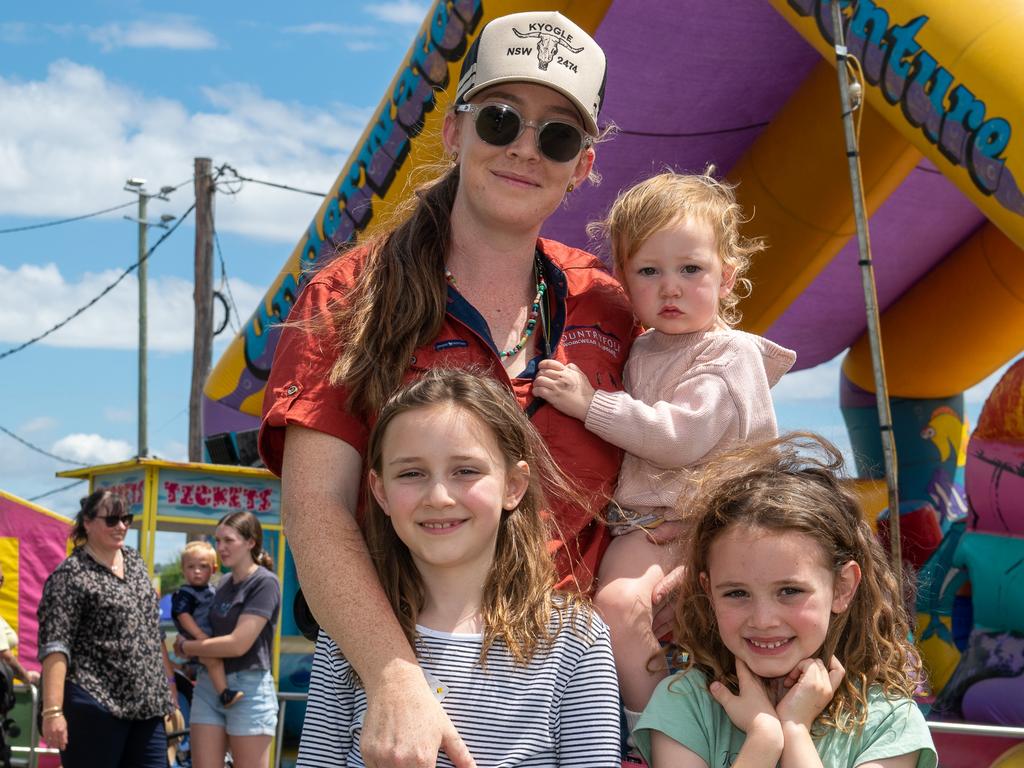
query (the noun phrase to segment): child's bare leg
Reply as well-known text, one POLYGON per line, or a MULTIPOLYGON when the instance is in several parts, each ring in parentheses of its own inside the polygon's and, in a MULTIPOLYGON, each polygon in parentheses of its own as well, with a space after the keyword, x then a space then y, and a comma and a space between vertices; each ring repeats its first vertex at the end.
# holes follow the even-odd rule
POLYGON ((227 688, 226 675, 223 660, 219 658, 200 658, 199 661, 205 668, 210 678, 214 691, 219 693, 227 688))
POLYGON ((221 703, 228 708, 244 696, 243 692, 228 688, 225 669, 222 658, 200 658, 199 660, 206 669, 214 690, 218 693, 221 703))
POLYGON ((640 529, 613 539, 601 562, 594 602, 611 631, 612 645, 624 707, 637 713, 643 710, 658 684, 667 674, 667 666, 660 652, 660 643, 653 633, 652 594, 654 587, 673 566, 670 547, 657 545, 640 529))

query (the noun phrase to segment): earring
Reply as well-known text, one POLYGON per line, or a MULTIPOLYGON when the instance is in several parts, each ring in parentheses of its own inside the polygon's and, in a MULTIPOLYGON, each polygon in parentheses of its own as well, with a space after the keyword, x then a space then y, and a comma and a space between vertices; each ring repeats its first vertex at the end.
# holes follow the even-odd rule
POLYGON ((451 154, 451 161, 453 164, 457 164, 458 160, 458 152, 454 150, 451 154))
POLYGON ((570 182, 568 186, 566 191, 567 193, 571 193, 573 192, 575 187, 573 182, 570 182))

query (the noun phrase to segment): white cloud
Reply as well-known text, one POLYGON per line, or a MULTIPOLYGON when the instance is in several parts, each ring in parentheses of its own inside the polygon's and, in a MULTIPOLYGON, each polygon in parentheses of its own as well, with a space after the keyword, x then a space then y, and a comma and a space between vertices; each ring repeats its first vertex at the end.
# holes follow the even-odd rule
POLYGON ((18 44, 28 42, 29 38, 28 31, 28 25, 23 22, 4 22, 0 24, 0 43, 9 44, 18 44))
POLYGON ((344 25, 336 23, 320 22, 314 22, 305 24, 285 27, 283 31, 290 34, 315 35, 319 34, 334 35, 341 35, 346 34, 348 28, 344 25))
POLYGON ((347 49, 354 52, 379 49, 383 47, 381 40, 381 31, 371 26, 356 26, 327 22, 315 22, 302 25, 283 28, 285 33, 310 36, 315 35, 326 35, 341 38, 340 43, 347 49))
MULTIPOLYGON (((113 82, 97 69, 62 60, 51 64, 46 80, 22 82, 0 78, 0 103, 5 106, 0 128, 0 213, 47 218, 69 217, 118 203, 125 178, 136 176, 148 179, 153 189, 190 178, 195 156, 212 157, 215 166, 228 161, 244 175, 306 189, 328 191, 373 110, 334 104, 325 109, 265 98, 256 88, 241 84, 203 90, 211 108, 193 113, 175 100, 150 97, 113 82)), ((249 184, 236 196, 219 195, 217 201, 217 229, 290 243, 297 242, 320 205, 319 198, 249 184)), ((192 193, 187 183, 167 207, 173 214, 183 211, 192 193)))
POLYGON ((86 464, 93 465, 113 463, 131 458, 134 454, 133 446, 122 440, 106 438, 94 433, 73 433, 60 439, 52 446, 51 453, 86 464))
POLYGON ((379 2, 365 7, 366 12, 375 17, 387 22, 403 24, 420 24, 426 16, 429 6, 425 4, 413 2, 409 0, 398 0, 394 2, 379 2))
POLYGON ((26 434, 50 430, 56 426, 58 422, 54 418, 46 416, 40 416, 29 420, 21 425, 17 431, 22 434, 26 434))
POLYGON ((186 16, 169 15, 151 20, 135 21, 124 24, 112 23, 99 27, 84 27, 86 36, 91 41, 100 45, 106 51, 124 47, 131 48, 160 48, 180 50, 197 50, 217 48, 217 40, 213 34, 197 25, 194 19, 186 16))
MULTIPOLYGON (((0 307, 0 339, 13 345, 33 337, 52 327, 97 295, 121 273, 117 269, 96 273, 86 273, 74 281, 68 282, 53 263, 40 266, 25 264, 13 269, 0 266, 0 284, 16 287, 0 307)), ((138 285, 133 273, 106 296, 67 325, 44 340, 44 344, 61 347, 120 349, 132 349, 137 347, 137 323, 125 321, 126 316, 134 318, 136 312, 138 285)), ((173 276, 161 276, 148 280, 148 346, 153 351, 186 351, 193 347, 193 283, 173 276)), ((247 312, 262 299, 266 290, 236 278, 230 284, 239 311, 247 312)))

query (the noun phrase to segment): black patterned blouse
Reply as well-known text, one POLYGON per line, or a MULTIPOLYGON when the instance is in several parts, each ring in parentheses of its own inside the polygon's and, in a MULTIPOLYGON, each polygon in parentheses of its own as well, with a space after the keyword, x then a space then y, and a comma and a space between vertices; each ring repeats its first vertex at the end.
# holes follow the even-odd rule
POLYGON ((162 659, 159 602, 143 561, 135 550, 123 546, 124 580, 118 577, 79 547, 64 560, 47 579, 38 609, 40 660, 55 652, 63 653, 68 660, 67 679, 81 687, 116 717, 126 719, 146 719, 170 712, 170 698, 162 659))

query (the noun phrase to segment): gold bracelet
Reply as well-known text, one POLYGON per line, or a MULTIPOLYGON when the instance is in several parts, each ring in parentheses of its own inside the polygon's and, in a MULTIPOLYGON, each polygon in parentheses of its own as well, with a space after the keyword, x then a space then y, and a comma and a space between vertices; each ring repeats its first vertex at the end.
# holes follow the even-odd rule
POLYGON ((49 713, 58 712, 62 712, 62 705, 55 705, 50 707, 45 708, 42 710, 42 714, 45 715, 49 713))
POLYGON ((41 718, 45 720, 48 719, 54 719, 59 717, 63 717, 64 715, 62 711, 51 711, 53 712, 44 713, 41 718))

